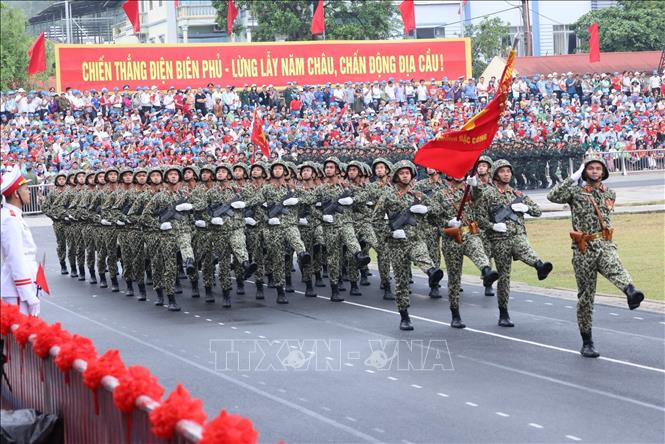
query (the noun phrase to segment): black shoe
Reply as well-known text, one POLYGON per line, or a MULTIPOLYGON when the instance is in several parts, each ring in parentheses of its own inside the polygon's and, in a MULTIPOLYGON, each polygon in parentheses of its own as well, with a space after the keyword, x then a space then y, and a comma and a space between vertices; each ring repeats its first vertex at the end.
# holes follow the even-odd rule
POLYGON ((237 283, 236 290, 236 294, 240 296, 245 294, 244 285, 244 280, 240 279, 241 278, 236 278, 236 285, 237 283))
POLYGON ((191 297, 194 298, 200 298, 199 288, 198 283, 198 281, 191 281, 192 290, 191 297))
POLYGON ((276 303, 279 304, 287 304, 289 303, 285 293, 284 288, 284 287, 279 286, 281 287, 275 287, 277 292, 277 296, 276 303))
POLYGON ((337 284, 331 283, 331 294, 330 301, 335 302, 340 302, 344 301, 344 298, 339 295, 339 289, 337 284))
POLYGON ((514 327, 513 323, 510 319, 509 314, 507 308, 499 308, 500 314, 498 325, 502 327, 514 327))
POLYGON ((357 268, 362 268, 367 265, 369 264, 370 260, 371 260, 369 256, 365 254, 361 251, 359 251, 354 255, 356 263, 357 268))
POLYGON ((344 282, 341 276, 338 282, 338 289, 340 292, 344 292, 348 290, 346 289, 348 288, 344 287, 344 282))
POLYGON ((362 296, 362 294, 359 289, 358 286, 357 282, 351 282, 350 285, 351 286, 350 293, 348 293, 352 296, 362 296))
POLYGON ((230 298, 231 289, 223 289, 223 296, 222 307, 225 308, 231 308, 231 296, 230 298))
POLYGON ((484 266, 481 272, 481 276, 483 281, 483 286, 487 288, 487 287, 491 287, 494 282, 499 278, 499 273, 493 270, 488 266, 484 266))
POLYGON ((466 325, 462 322, 460 314, 458 308, 454 309, 451 308, 452 318, 450 325, 453 328, 462 329, 466 327, 466 325))
POLYGON ((317 295, 313 288, 312 281, 310 280, 306 281, 305 282, 306 288, 305 293, 305 297, 316 297, 317 295))
POLYGON ((486 286, 484 289, 484 295, 490 297, 495 296, 495 294, 493 290, 492 286, 486 286))
POLYGON ((176 312, 181 310, 176 301, 175 295, 168 295, 168 305, 167 307, 168 311, 176 312))
POLYGON ((266 275, 268 279, 267 287, 270 288, 275 288, 273 276, 270 272, 270 274, 266 274, 266 275))
POLYGON ((380 289, 383 290, 385 289, 385 285, 383 281, 381 282, 380 283, 380 289))
POLYGON ((437 286, 430 288, 429 295, 429 297, 433 299, 437 299, 442 298, 441 294, 440 294, 438 286, 437 286))
POLYGON ((164 304, 164 300, 163 289, 156 289, 157 297, 157 299, 154 304, 156 306, 163 306, 164 304))
POLYGON ((545 262, 543 263, 542 261, 538 260, 534 266, 535 267, 537 271, 537 275, 539 280, 542 280, 546 279, 549 274, 552 270, 553 269, 553 265, 549 262, 545 262))
POLYGON ((245 261, 243 261, 242 265, 244 272, 243 280, 245 280, 252 276, 256 271, 257 269, 257 264, 253 262, 245 261))
POLYGON ((89 269, 90 279, 89 283, 92 285, 96 285, 97 283, 95 271, 94 267, 93 269, 89 269))
POLYGON ((591 332, 587 333, 581 333, 583 341, 583 345, 580 352, 583 357, 592 358, 596 358, 601 355, 595 350, 591 332))
POLYGON ((263 300, 264 298, 263 286, 263 282, 261 281, 256 281, 255 285, 256 287, 256 294, 255 296, 257 300, 263 300))
POLYGON ((644 294, 633 286, 633 284, 629 284, 624 290, 624 293, 627 297, 627 302, 630 310, 633 310, 639 307, 641 303, 644 299, 644 294))
POLYGON ((117 277, 111 277, 111 291, 114 292, 119 292, 119 285, 117 277))
POLYGON ((205 287, 205 302, 208 303, 213 303, 215 302, 215 298, 212 292, 212 288, 210 287, 205 287))
POLYGON ((72 278, 77 278, 78 276, 76 265, 72 265, 70 262, 70 267, 71 271, 70 276, 72 278))
POLYGON ((139 296, 137 300, 142 302, 147 300, 146 290, 145 283, 141 282, 138 283, 139 296))
POLYGON ((362 270, 361 269, 360 275, 361 273, 360 284, 362 286, 369 286, 370 284, 369 280, 368 279, 368 273, 366 269, 362 270))
POLYGON ((292 280, 291 273, 286 273, 285 278, 285 286, 284 291, 287 293, 293 293, 295 292, 292 286, 292 280))
POLYGON ((412 324, 407 310, 403 310, 399 312, 401 317, 400 325, 399 326, 400 330, 410 331, 415 329, 414 328, 412 324))
POLYGON ((85 268, 83 267, 79 267, 78 280, 79 281, 84 281, 86 280, 85 273, 85 268))
POLYGON ((197 271, 196 265, 194 259, 192 258, 187 258, 184 264, 187 274, 190 275, 197 271))
POLYGON ((426 272, 429 278, 429 287, 432 288, 437 286, 439 282, 443 277, 443 271, 439 268, 433 267, 429 269, 426 272))
POLYGON ((60 262, 61 270, 61 275, 65 275, 69 274, 69 272, 68 270, 65 262, 60 262))
POLYGON ((301 271, 311 263, 311 255, 307 252, 306 251, 298 254, 298 264, 299 264, 301 271))
POLYGON ((126 294, 127 297, 133 297, 134 295, 133 282, 130 280, 126 280, 127 289, 126 294))
POLYGON ((99 279, 100 283, 100 288, 108 288, 108 286, 105 273, 100 273, 99 279))
POLYGON ((182 290, 181 281, 180 283, 181 278, 179 277, 176 278, 175 289, 175 294, 182 294, 183 291, 182 290))
POLYGON ((384 292, 383 299, 386 300, 395 300, 395 298, 391 290, 390 284, 385 284, 384 287, 384 292))
POLYGON ((320 272, 316 272, 315 275, 315 281, 314 286, 319 288, 324 287, 326 286, 322 279, 322 276, 320 272))

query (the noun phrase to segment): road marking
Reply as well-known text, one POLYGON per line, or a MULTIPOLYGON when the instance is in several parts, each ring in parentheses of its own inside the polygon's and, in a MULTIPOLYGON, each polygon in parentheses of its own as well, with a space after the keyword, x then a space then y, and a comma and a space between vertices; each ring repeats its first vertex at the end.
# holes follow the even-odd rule
POLYGON ((194 317, 198 318, 202 317, 199 315, 194 315, 194 317))
POLYGON ((191 312, 186 311, 182 312, 185 314, 189 314, 191 312))
POLYGON ((386 378, 392 381, 397 381, 398 379, 398 378, 390 376, 386 378))
POLYGON ((503 417, 509 417, 510 415, 506 413, 502 412, 498 412, 500 411, 494 413, 497 415, 503 417))
POLYGON ((644 320, 644 318, 636 316, 632 317, 637 320, 644 320))
POLYGON ((356 419, 352 417, 346 416, 345 415, 345 419, 347 419, 347 420, 352 422, 356 422, 356 419))
POLYGON ((332 361, 335 359, 331 357, 327 357, 324 359, 331 361, 332 361))
POLYGON ((446 394, 445 393, 437 392, 437 395, 441 397, 447 398, 450 396, 446 394))
POLYGON ((345 363, 344 365, 348 367, 352 367, 355 366, 351 363, 345 363))
POLYGON ((307 399, 302 397, 298 397, 297 399, 303 402, 308 402, 308 400, 307 399))
POLYGON ((314 419, 332 426, 365 441, 375 443, 380 443, 381 441, 372 436, 337 421, 332 418, 325 416, 305 407, 258 388, 252 385, 236 379, 191 360, 168 350, 145 341, 74 311, 44 299, 42 300, 47 304, 52 305, 75 316, 102 327, 128 339, 178 360, 213 376, 227 381, 240 387, 297 411, 314 419))
POLYGON ((376 373, 372 370, 366 369, 365 372, 372 374, 376 373))
POLYGON ((471 402, 465 402, 465 404, 469 406, 476 407, 478 406, 478 404, 471 402))
POLYGON ((224 323, 220 322, 218 322, 218 325, 222 326, 225 325, 224 323))
POLYGON ((541 429, 543 428, 543 426, 539 424, 535 423, 529 423, 528 425, 534 428, 541 429))
POLYGON ((411 387, 419 389, 423 388, 422 387, 422 386, 415 384, 411 384, 411 387))
POLYGON ((568 309, 573 309, 573 306, 567 305, 564 307, 568 309))
POLYGON ((661 321, 658 323, 665 325, 665 321, 661 321))
POLYGON ((578 437, 573 435, 565 435, 566 438, 575 441, 581 441, 581 438, 578 437))
POLYGON ((400 441, 404 444, 415 444, 407 440, 404 439, 400 441))
POLYGON ((208 322, 212 322, 212 319, 206 318, 207 323, 208 322))
POLYGON ((544 305, 550 306, 554 305, 550 302, 545 302, 544 305))
POLYGON ((382 429, 377 427, 378 428, 373 428, 372 430, 378 433, 384 433, 386 432, 382 429))
POLYGON ((619 314, 612 312, 608 313, 613 316, 617 316, 618 318, 619 314))
POLYGON ((286 390, 282 388, 278 388, 277 391, 281 393, 287 393, 287 390, 286 390))
POLYGON ((231 326, 231 329, 237 330, 237 327, 233 326, 231 326))
POLYGON ((323 406, 322 407, 321 406, 322 410, 329 412, 331 411, 331 409, 327 407, 323 406))
POLYGON ((251 331, 246 331, 248 330, 244 331, 244 333, 249 334, 251 334, 251 331))
POLYGON ((266 339, 266 336, 261 335, 257 336, 262 339, 266 339))

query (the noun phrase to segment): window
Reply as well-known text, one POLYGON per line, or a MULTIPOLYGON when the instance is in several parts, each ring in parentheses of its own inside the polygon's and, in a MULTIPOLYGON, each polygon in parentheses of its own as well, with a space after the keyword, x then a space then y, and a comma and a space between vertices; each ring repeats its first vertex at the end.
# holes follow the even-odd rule
POLYGON ((149 0, 149 10, 153 10, 153 0, 149 0))
POLYGON ((579 45, 579 40, 574 32, 571 28, 571 25, 553 25, 553 50, 555 55, 568 54, 572 54, 576 53, 577 48, 579 45))
POLYGON ((522 26, 509 26, 509 35, 503 38, 502 43, 502 47, 507 47, 512 46, 515 36, 519 34, 516 50, 518 56, 523 56, 525 53, 525 46, 523 28, 522 26))
POLYGON ((163 0, 159 0, 158 5, 160 7, 164 6, 163 5, 163 0))
POLYGON ((429 27, 427 28, 417 28, 416 33, 418 39, 442 38, 445 37, 445 27, 429 27))

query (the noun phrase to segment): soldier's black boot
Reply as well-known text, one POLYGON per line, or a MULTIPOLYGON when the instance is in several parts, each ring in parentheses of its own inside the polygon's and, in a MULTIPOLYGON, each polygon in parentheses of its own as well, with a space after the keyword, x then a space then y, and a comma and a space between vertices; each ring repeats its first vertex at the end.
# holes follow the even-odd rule
POLYGON ((439 282, 443 277, 443 272, 440 268, 434 267, 429 268, 426 273, 429 279, 428 278, 429 287, 432 288, 437 287, 437 286, 439 282))
POLYGON ((154 304, 156 306, 163 306, 164 304, 164 300, 163 289, 159 288, 161 289, 155 289, 157 295, 157 299, 154 304))
POLYGON ((277 295, 277 299, 276 300, 277 304, 288 304, 288 300, 285 293, 284 287, 280 286, 276 286, 277 295))
POLYGON ((490 266, 485 266, 481 271, 481 277, 483 281, 483 285, 486 290, 485 292, 487 296, 487 288, 489 287, 491 291, 492 284, 499 278, 499 272, 492 270, 490 266))
POLYGON ((243 280, 245 280, 252 276, 256 271, 257 269, 257 264, 253 262, 247 261, 243 261, 242 265, 244 272, 243 280))
POLYGON ((458 308, 451 308, 452 319, 450 325, 453 328, 462 329, 466 327, 466 325, 462 322, 460 314, 458 308))
POLYGON ((80 266, 79 269, 78 277, 78 281, 85 281, 86 277, 85 276, 85 270, 84 266, 80 266))
POLYGON ((95 270, 94 268, 90 268, 89 271, 90 279, 89 283, 92 285, 96 285, 97 283, 96 277, 95 270))
POLYGON ((439 291, 439 287, 437 286, 435 286, 430 288, 429 295, 430 298, 437 299, 442 298, 442 297, 439 291))
POLYGON ((306 287, 305 296, 308 297, 316 297, 317 295, 313 288, 312 282, 310 276, 310 279, 306 281, 305 282, 306 287))
POLYGON ((354 256, 355 257, 356 265, 358 268, 362 268, 369 264, 370 260, 371 260, 369 256, 365 254, 361 251, 357 252, 354 256))
POLYGON ((360 283, 361 286, 369 286, 370 284, 369 280, 368 279, 368 273, 367 269, 361 269, 360 274, 361 274, 360 283))
POLYGON ((327 268, 327 264, 325 262, 322 267, 322 276, 323 278, 327 278, 329 277, 327 268))
POLYGON ((553 269, 553 265, 549 262, 545 262, 543 263, 542 261, 538 260, 534 266, 535 267, 537 271, 537 275, 539 280, 542 280, 546 279, 549 274, 552 270, 553 269))
POLYGON ((268 280, 267 287, 270 288, 275 288, 273 274, 271 273, 266 273, 267 278, 268 280))
POLYGON ((194 298, 200 298, 198 280, 194 281, 191 281, 192 290, 191 297, 194 298))
POLYGON ((630 310, 633 310, 639 307, 644 298, 644 294, 633 286, 633 284, 629 284, 624 290, 624 293, 627 297, 627 302, 630 310))
POLYGON ((153 285, 153 280, 151 266, 150 261, 145 260, 146 276, 146 285, 153 285))
POLYGON ((485 286, 484 289, 484 295, 490 297, 495 296, 494 290, 493 289, 491 285, 489 286, 485 286))
POLYGON ((196 265, 194 259, 192 258, 187 258, 184 264, 187 274, 190 275, 195 272, 197 271, 196 265))
POLYGON ((503 308, 499 307, 500 314, 498 324, 499 326, 504 327, 514 327, 514 323, 510 320, 510 317, 507 308, 503 308))
POLYGON ((180 280, 181 279, 178 275, 178 277, 176 277, 175 288, 175 294, 182 294, 182 288, 180 280))
POLYGON ((294 293, 294 290, 292 286, 292 277, 290 272, 287 272, 285 275, 285 292, 290 293, 294 293))
POLYGON ((186 278, 186 276, 183 267, 183 260, 182 256, 180 252, 177 252, 176 260, 177 264, 178 278, 182 279, 186 278))
POLYGON ((344 287, 344 282, 340 275, 340 277, 338 281, 338 290, 341 292, 343 292, 347 291, 346 287, 344 287))
POLYGON ((126 292, 126 296, 131 297, 135 296, 134 295, 133 282, 127 278, 126 283, 127 288, 126 292))
POLYGON ((239 295, 243 295, 245 294, 244 285, 244 280, 240 278, 236 278, 236 294, 239 295))
POLYGON ((100 284, 100 288, 108 288, 107 280, 106 279, 106 275, 104 272, 100 272, 99 277, 100 284))
POLYGON ((119 285, 118 281, 117 276, 115 277, 111 277, 111 291, 114 292, 119 292, 119 285))
POLYGON ((225 308, 231 308, 231 296, 230 298, 231 289, 223 289, 223 296, 222 307, 225 308))
POLYGON ((177 303, 176 300, 175 295, 168 295, 168 305, 167 307, 168 311, 177 312, 175 311, 180 311, 181 309, 177 303))
POLYGON ((325 287, 325 283, 323 282, 321 272, 319 271, 315 273, 315 281, 314 286, 317 287, 325 287))
POLYGON ((69 272, 66 265, 66 262, 62 261, 61 263, 60 261, 61 271, 61 275, 65 275, 69 274, 69 272))
POLYGON ((601 355, 595 350, 591 332, 586 333, 581 333, 583 341, 583 345, 580 352, 583 357, 592 358, 596 358, 601 355))
POLYGON ((72 278, 76 278, 78 277, 76 265, 75 262, 73 265, 70 261, 70 267, 71 271, 70 276, 72 278))
POLYGON ((215 301, 214 295, 213 295, 211 287, 205 287, 205 302, 208 303, 214 303, 215 301))
POLYGON ((137 300, 142 302, 147 300, 146 289, 145 284, 144 282, 140 282, 136 285, 138 286, 139 296, 137 300))
POLYGON ((395 298, 391 290, 391 288, 390 283, 384 283, 383 285, 383 289, 384 293, 383 298, 385 300, 395 300, 395 298))
POLYGON ((340 296, 339 291, 338 285, 334 283, 331 282, 330 287, 331 285, 331 294, 330 301, 335 302, 340 302, 344 301, 344 298, 340 296))
POLYGON ((362 294, 359 289, 358 287, 358 283, 356 282, 351 281, 350 286, 351 286, 350 291, 350 295, 353 296, 362 296, 362 294))
POLYGON ((403 310, 399 311, 401 318, 400 324, 399 326, 400 330, 404 330, 409 331, 413 330, 414 328, 412 324, 407 310, 403 310))
POLYGON ((255 286, 256 284, 256 299, 259 300, 263 300, 264 298, 263 286, 263 282, 257 280, 255 286))

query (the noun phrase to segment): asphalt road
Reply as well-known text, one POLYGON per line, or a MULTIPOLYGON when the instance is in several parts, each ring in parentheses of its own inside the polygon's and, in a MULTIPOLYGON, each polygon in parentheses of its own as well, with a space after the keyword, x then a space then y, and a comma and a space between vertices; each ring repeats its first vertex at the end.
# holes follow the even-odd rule
POLYGON ((465 285, 461 309, 467 330, 450 329, 447 299, 429 300, 425 280, 416 276, 411 310, 415 331, 400 332, 394 303, 380 299, 376 272, 360 297, 347 296, 347 303, 330 303, 324 287, 319 298, 305 298, 299 282, 288 306, 276 305, 274 290, 267 290, 265 302, 254 300, 252 283, 247 283, 247 296, 234 296, 231 311, 190 298, 186 281, 179 301, 184 311, 174 313, 80 281, 59 275, 52 229, 32 228, 35 239, 47 253, 47 277, 54 296, 43 299, 42 316, 49 321, 61 321, 65 329, 92 337, 101 353, 108 348, 119 348, 126 363, 148 366, 169 392, 182 381, 195 397, 203 399, 209 415, 214 416, 222 407, 251 418, 260 434, 260 442, 382 442, 407 443, 472 442, 663 442, 665 431, 665 316, 659 313, 596 305, 594 337, 601 359, 584 359, 578 353, 581 343, 576 327, 574 302, 540 293, 514 293, 509 308, 516 328, 498 328, 496 299, 483 296, 480 285, 465 285))

